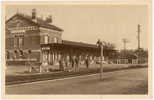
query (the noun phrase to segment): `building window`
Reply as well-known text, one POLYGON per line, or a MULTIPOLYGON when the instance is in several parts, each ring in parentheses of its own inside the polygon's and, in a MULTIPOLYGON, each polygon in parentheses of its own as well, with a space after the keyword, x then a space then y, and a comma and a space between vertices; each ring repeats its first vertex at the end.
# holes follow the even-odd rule
POLYGON ((49 43, 49 36, 45 35, 47 36, 44 36, 44 43, 47 44, 49 43))
POLYGON ((14 48, 16 48, 17 47, 17 43, 18 39, 16 36, 14 39, 14 48))
POLYGON ((24 43, 24 37, 22 36, 17 36, 19 37, 15 37, 14 40, 14 48, 19 47, 19 48, 23 47, 24 43))
POLYGON ((24 38, 22 37, 17 38, 19 39, 19 48, 23 47, 24 43, 24 38))
POLYGON ((43 61, 47 61, 48 59, 48 54, 49 53, 45 52, 43 54, 43 61))
POLYGON ((58 40, 55 36, 54 39, 54 43, 58 43, 58 40))

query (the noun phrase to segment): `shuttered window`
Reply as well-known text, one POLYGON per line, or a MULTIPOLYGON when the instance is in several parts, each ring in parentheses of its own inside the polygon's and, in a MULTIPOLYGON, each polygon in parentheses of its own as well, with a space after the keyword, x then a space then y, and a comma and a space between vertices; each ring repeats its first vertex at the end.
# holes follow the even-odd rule
POLYGON ((49 43, 52 43, 53 40, 51 36, 49 39, 49 43))
POLYGON ((16 36, 14 39, 14 48, 18 47, 17 46, 18 38, 16 36))
POLYGON ((54 37, 54 43, 58 43, 58 41, 57 37, 54 37))
POLYGON ((44 44, 44 36, 40 36, 40 43, 43 44, 44 44))
POLYGON ((49 36, 47 35, 43 35, 45 36, 41 36, 40 39, 40 43, 43 44, 48 44, 49 42, 49 36))
POLYGON ((18 40, 19 44, 19 48, 23 47, 24 43, 24 37, 19 37, 18 40))
POLYGON ((47 44, 49 43, 49 36, 45 35, 44 38, 44 43, 47 44))
POLYGON ((15 38, 14 36, 14 41, 13 42, 14 48, 20 47, 19 48, 23 47, 24 43, 24 37, 22 36, 16 36, 15 38))

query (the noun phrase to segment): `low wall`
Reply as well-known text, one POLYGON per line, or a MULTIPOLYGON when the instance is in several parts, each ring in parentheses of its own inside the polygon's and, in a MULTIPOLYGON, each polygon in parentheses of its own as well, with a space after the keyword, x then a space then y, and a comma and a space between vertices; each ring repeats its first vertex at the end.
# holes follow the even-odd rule
POLYGON ((9 59, 7 60, 6 61, 6 65, 24 65, 28 62, 38 62, 37 59, 9 59))

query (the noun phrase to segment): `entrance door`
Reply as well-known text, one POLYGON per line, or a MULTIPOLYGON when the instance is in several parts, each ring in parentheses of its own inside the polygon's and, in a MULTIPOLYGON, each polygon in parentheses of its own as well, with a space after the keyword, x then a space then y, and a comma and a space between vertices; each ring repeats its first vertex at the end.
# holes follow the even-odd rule
POLYGON ((43 55, 43 61, 48 61, 48 52, 46 51, 44 51, 42 57, 43 55))

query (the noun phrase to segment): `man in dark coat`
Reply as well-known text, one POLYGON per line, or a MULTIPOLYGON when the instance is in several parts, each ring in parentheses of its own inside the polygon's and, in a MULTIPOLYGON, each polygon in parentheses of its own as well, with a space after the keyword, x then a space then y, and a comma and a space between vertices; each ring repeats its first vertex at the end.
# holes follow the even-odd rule
POLYGON ((79 66, 79 58, 77 56, 75 59, 75 71, 77 71, 79 66))
POLYGON ((87 56, 85 60, 86 67, 89 68, 89 57, 87 56))

